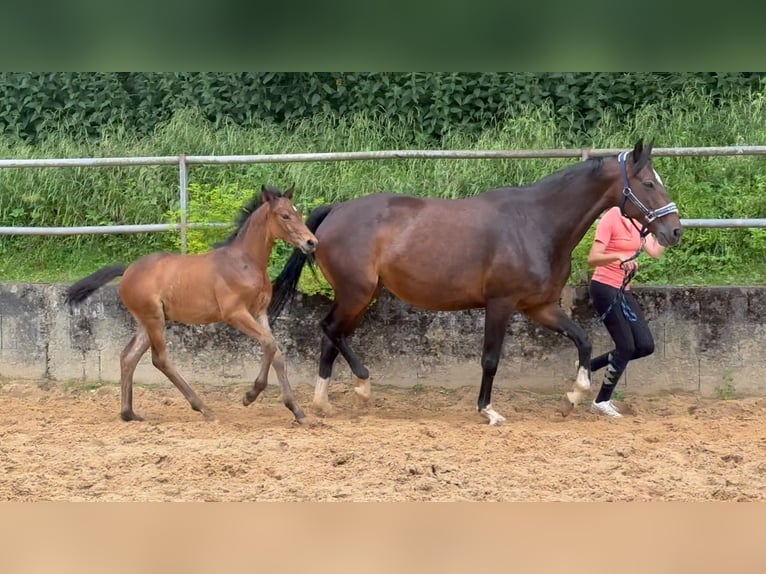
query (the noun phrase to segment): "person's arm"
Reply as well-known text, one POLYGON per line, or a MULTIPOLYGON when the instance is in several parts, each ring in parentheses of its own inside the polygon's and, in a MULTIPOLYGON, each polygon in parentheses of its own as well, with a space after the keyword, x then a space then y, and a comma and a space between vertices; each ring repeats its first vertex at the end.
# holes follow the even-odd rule
POLYGON ((645 240, 644 247, 644 251, 650 256, 655 259, 659 259, 663 253, 666 248, 658 242, 653 234, 648 234, 645 240))
MULTIPOLYGON (((635 255, 631 253, 605 253, 606 245, 598 241, 594 241, 588 256, 588 264, 592 267, 597 267, 607 265, 614 262, 621 262, 635 255)), ((628 270, 630 270, 638 266, 635 259, 625 264, 628 270)))

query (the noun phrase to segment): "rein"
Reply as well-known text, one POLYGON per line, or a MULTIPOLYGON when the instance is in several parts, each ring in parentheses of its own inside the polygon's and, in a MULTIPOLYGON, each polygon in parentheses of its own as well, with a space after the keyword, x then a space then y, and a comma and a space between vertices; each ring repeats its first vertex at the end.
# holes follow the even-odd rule
POLYGON ((621 152, 618 156, 618 161, 621 168, 623 183, 623 192, 620 207, 621 215, 629 220, 638 231, 641 239, 641 245, 634 255, 622 261, 620 265, 625 272, 622 284, 612 302, 598 320, 602 323, 618 302, 627 321, 633 322, 637 321, 637 316, 630 308, 625 297, 626 288, 636 274, 638 270, 627 271, 623 264, 637 259, 643 248, 645 239, 649 232, 648 226, 653 221, 671 213, 679 213, 676 204, 671 202, 664 206, 654 210, 650 210, 635 196, 630 186, 627 171, 627 158, 630 152, 621 152), (644 224, 639 228, 634 219, 625 213, 625 206, 628 199, 644 214, 644 224))

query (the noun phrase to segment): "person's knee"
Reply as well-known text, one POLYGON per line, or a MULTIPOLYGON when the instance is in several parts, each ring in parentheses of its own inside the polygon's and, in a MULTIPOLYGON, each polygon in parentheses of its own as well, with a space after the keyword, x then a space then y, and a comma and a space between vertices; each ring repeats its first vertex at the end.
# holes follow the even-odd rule
POLYGON ((636 354, 636 346, 631 343, 626 343, 618 346, 613 353, 612 361, 616 366, 624 368, 630 360, 634 359, 636 354))
POLYGON ((648 340, 636 345, 634 350, 633 359, 636 359, 652 355, 655 349, 655 345, 653 340, 648 340))

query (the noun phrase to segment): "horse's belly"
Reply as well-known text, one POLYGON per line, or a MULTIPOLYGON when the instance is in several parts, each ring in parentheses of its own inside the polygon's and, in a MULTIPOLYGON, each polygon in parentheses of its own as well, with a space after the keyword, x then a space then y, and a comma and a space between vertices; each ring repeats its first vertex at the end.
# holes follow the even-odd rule
POLYGON ((426 276, 418 278, 410 277, 394 274, 381 274, 382 284, 397 297, 417 307, 433 310, 448 311, 483 307, 485 303, 483 293, 483 287, 478 282, 471 284, 452 281, 446 281, 439 277, 429 280, 426 276))

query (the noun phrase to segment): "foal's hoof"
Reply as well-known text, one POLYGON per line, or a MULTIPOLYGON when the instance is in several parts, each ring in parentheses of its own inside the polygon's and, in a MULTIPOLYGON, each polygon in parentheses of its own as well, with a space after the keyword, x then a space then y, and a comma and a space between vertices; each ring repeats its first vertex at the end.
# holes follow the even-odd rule
POLYGON ((195 404, 191 406, 193 410, 201 413, 206 421, 211 422, 218 422, 212 410, 202 404, 195 404))
POLYGON ((206 422, 218 422, 217 418, 213 412, 207 409, 204 410, 200 412, 203 416, 206 422))
POLYGON ((144 421, 144 418, 138 415, 134 411, 131 410, 127 411, 120 411, 120 417, 123 421, 128 422, 134 421, 139 422, 144 421))

